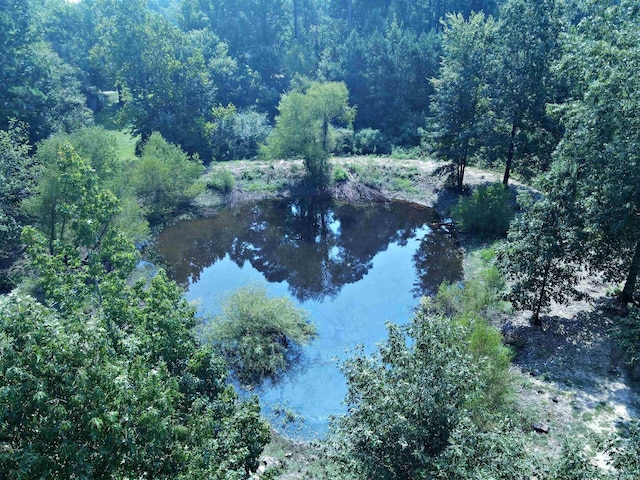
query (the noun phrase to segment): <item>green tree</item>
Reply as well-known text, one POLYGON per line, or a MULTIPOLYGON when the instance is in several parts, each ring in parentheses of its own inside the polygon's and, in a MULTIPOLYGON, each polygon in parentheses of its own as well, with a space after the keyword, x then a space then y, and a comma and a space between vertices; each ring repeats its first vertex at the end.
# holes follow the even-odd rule
POLYGON ((259 417, 259 409, 256 401, 239 402, 233 388, 226 385, 224 365, 211 351, 198 346, 189 330, 194 321, 193 310, 183 298, 180 289, 160 274, 146 287, 105 289, 104 304, 89 311, 57 312, 39 304, 29 297, 14 295, 0 299, 0 376, 3 386, 0 396, 0 474, 6 479, 33 478, 53 479, 80 476, 91 478, 192 478, 241 479, 257 467, 257 457, 269 436, 266 424, 259 417), (118 315, 118 343, 114 344, 103 321, 104 315, 118 315))
POLYGON ((354 120, 356 129, 373 128, 382 131, 389 141, 395 144, 418 144, 418 127, 423 124, 429 109, 429 103, 433 90, 431 83, 424 80, 437 75, 441 52, 441 38, 436 33, 422 30, 412 31, 399 21, 389 20, 388 24, 369 29, 351 31, 344 39, 340 39, 328 46, 320 64, 320 71, 326 79, 346 82, 352 103, 358 105, 358 111, 354 120))
POLYGON ((97 6, 99 41, 93 48, 91 53, 94 64, 119 89, 122 106, 118 113, 118 118, 123 125, 130 127, 134 135, 140 135, 143 143, 155 132, 159 132, 172 143, 176 143, 191 154, 198 153, 204 160, 211 160, 209 138, 211 126, 211 109, 215 106, 216 88, 212 81, 211 74, 217 71, 220 63, 225 67, 226 51, 222 48, 213 48, 214 58, 206 59, 201 35, 190 35, 183 32, 161 15, 147 10, 145 1, 120 2, 113 0, 98 0, 97 6))
POLYGON ((551 67, 559 50, 558 45, 559 24, 555 10, 555 0, 509 0, 501 4, 497 36, 498 42, 494 47, 495 61, 490 94, 492 101, 491 109, 495 116, 491 135, 499 156, 505 160, 503 183, 507 186, 516 159, 520 171, 538 173, 545 170, 550 162, 550 156, 557 141, 557 129, 546 113, 546 104, 555 99, 555 85, 551 67))
POLYGON ((301 353, 300 348, 310 342, 316 335, 316 329, 307 319, 307 314, 286 297, 276 298, 269 298, 263 287, 249 286, 240 288, 228 296, 222 305, 222 313, 211 320, 206 335, 214 344, 219 346, 239 381, 244 385, 255 386, 267 379, 275 380, 289 369, 301 353))
POLYGON ((153 222, 162 218, 167 214, 185 205, 194 198, 198 191, 198 187, 195 182, 204 170, 198 156, 191 157, 177 146, 166 141, 157 131, 151 135, 143 146, 142 156, 134 166, 132 174, 132 183, 147 215, 153 222))
POLYGON ((127 280, 138 260, 136 249, 109 221, 118 211, 118 202, 110 192, 97 186, 95 171, 67 144, 60 149, 53 207, 44 233, 28 226, 22 233, 46 307, 23 293, 0 298, 0 444, 0 477, 10 479, 31 478, 134 478, 185 479, 189 478, 242 479, 258 467, 257 458, 269 437, 268 426, 260 418, 257 400, 240 401, 231 385, 227 385, 225 363, 208 348, 200 345, 195 336, 195 308, 185 300, 182 290, 161 271, 132 285, 127 280), (51 241, 50 225, 55 235, 51 241))
POLYGON ((25 214, 22 210, 21 205, 22 201, 30 195, 33 184, 32 162, 29 152, 30 148, 27 142, 25 129, 15 122, 10 124, 8 131, 0 130, 0 260, 6 259, 16 250, 19 244, 20 229, 25 220, 25 214))
POLYGON ((38 13, 42 25, 43 37, 64 62, 78 69, 78 77, 82 85, 82 91, 88 96, 88 105, 95 111, 101 107, 98 95, 98 89, 107 90, 113 87, 106 82, 104 77, 91 61, 90 55, 91 49, 98 43, 96 7, 94 0, 86 0, 78 2, 70 2, 66 0, 45 0, 40 7, 38 13))
POLYGON ((39 179, 36 193, 30 206, 43 230, 47 232, 47 240, 50 254, 54 253, 57 242, 68 242, 76 247, 83 246, 89 248, 98 247, 108 230, 113 219, 117 213, 117 200, 113 193, 101 187, 98 178, 90 164, 77 153, 69 143, 60 146, 53 164, 47 165, 39 179))
POLYGON ((548 195, 536 201, 527 195, 521 196, 519 200, 524 212, 517 216, 510 226, 506 242, 503 243, 498 255, 498 262, 501 269, 511 281, 509 297, 515 307, 532 311, 531 321, 535 325, 540 325, 540 313, 546 311, 552 302, 565 303, 569 300, 584 296, 575 288, 581 275, 580 263, 576 257, 581 247, 579 230, 573 221, 575 213, 573 193, 575 186, 571 175, 567 174, 563 190, 548 195))
POLYGON ((42 38, 34 3, 30 1, 20 2, 1 0, 0 5, 0 42, 3 52, 0 58, 0 129, 8 130, 10 119, 14 118, 27 124, 30 143, 34 143, 55 131, 69 131, 91 122, 89 110, 84 106, 85 98, 81 93, 76 69, 63 62, 60 58, 42 38))
POLYGON ((264 150, 265 155, 271 158, 289 158, 298 156, 303 158, 311 181, 321 189, 327 188, 330 178, 328 158, 332 147, 332 122, 339 121, 350 125, 356 110, 348 105, 348 92, 344 83, 334 82, 312 82, 307 86, 301 86, 282 96, 278 109, 280 114, 276 117, 276 124, 268 139, 268 143, 264 150))
MULTIPOLYGON (((445 478, 469 478, 483 470, 498 478, 527 478, 524 471, 514 472, 519 442, 508 436, 509 427, 494 422, 488 412, 500 410, 485 397, 496 386, 491 382, 505 377, 509 362, 497 334, 487 336, 478 332, 488 332, 486 325, 478 327, 483 320, 461 321, 445 318, 429 303, 424 303, 410 324, 404 327, 388 324, 388 339, 379 346, 379 351, 368 357, 359 349, 342 367, 348 383, 346 402, 349 413, 333 422, 333 433, 346 452, 348 465, 367 478, 392 479, 445 478), (491 438, 496 436, 496 431, 504 428, 507 439, 498 449, 491 445, 491 438), (482 440, 482 448, 463 446, 470 437, 482 440), (474 450, 460 459, 460 449, 474 450), (513 468, 501 470, 500 465, 510 464, 513 468), (499 341, 487 341, 489 336, 499 341)), ((501 382, 501 394, 508 390, 501 382)))
POLYGON ((21 227, 31 220, 23 207, 23 203, 31 195, 35 185, 34 177, 36 173, 27 138, 27 131, 25 126, 15 121, 9 121, 8 130, 0 130, 0 294, 12 289, 17 282, 17 278, 21 271, 18 260, 22 253, 22 244, 20 240, 21 227))
MULTIPOLYGON (((637 111, 640 105, 640 85, 635 66, 640 63, 638 7, 634 2, 625 1, 614 5, 606 5, 595 2, 584 2, 584 19, 563 36, 564 56, 557 66, 559 71, 567 75, 572 86, 569 100, 556 109, 563 123, 565 134, 556 152, 556 161, 567 172, 574 171, 576 184, 572 190, 576 207, 572 221, 581 228, 580 259, 596 271, 603 272, 607 280, 622 283, 621 301, 631 302, 637 289, 637 280, 640 269, 640 175, 638 151, 635 145, 640 143, 637 111)), ((548 189, 561 196, 565 186, 563 177, 548 189)))
POLYGON ((435 92, 431 100, 432 122, 429 133, 429 142, 433 144, 437 156, 452 161, 456 168, 455 178, 458 189, 462 190, 465 170, 469 158, 476 154, 482 145, 488 119, 489 100, 488 93, 488 80, 490 56, 495 45, 497 31, 495 21, 490 17, 486 19, 483 13, 471 15, 468 21, 460 14, 448 16, 445 26, 443 44, 444 56, 438 78, 432 80, 435 92))
POLYGON ((47 195, 52 195, 56 189, 55 185, 59 183, 59 162, 60 152, 66 149, 69 144, 74 150, 93 171, 94 183, 103 189, 109 190, 119 199, 120 211, 112 220, 112 225, 116 225, 127 237, 134 241, 142 241, 148 233, 148 226, 134 192, 131 179, 130 170, 134 167, 118 157, 116 139, 112 134, 101 127, 91 127, 78 130, 71 134, 60 133, 52 136, 38 144, 36 156, 37 161, 41 168, 39 178, 41 198, 30 201, 33 208, 41 212, 40 217, 52 207, 41 204, 47 195))

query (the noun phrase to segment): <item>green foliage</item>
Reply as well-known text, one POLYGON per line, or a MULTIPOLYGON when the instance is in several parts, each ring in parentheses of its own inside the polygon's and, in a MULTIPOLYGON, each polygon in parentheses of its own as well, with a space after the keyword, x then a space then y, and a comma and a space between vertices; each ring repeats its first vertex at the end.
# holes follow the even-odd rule
POLYGON ((450 444, 438 461, 436 478, 450 480, 465 480, 471 478, 485 479, 524 480, 535 477, 536 467, 535 459, 527 450, 527 446, 523 432, 509 419, 496 419, 488 426, 480 427, 472 422, 467 418, 463 418, 451 435, 449 440, 450 444))
POLYGON ((222 314, 212 319, 207 329, 207 336, 214 344, 219 346, 239 381, 244 385, 256 386, 266 379, 276 379, 284 373, 300 353, 300 347, 309 343, 316 335, 316 328, 307 321, 307 315, 305 311, 295 306, 291 300, 285 297, 277 298, 269 298, 264 287, 248 286, 237 290, 227 297, 222 307, 222 314))
POLYGON ((484 386, 482 396, 470 400, 471 404, 476 405, 481 410, 500 411, 507 407, 513 399, 511 382, 512 378, 508 373, 512 356, 512 352, 502 344, 502 336, 492 325, 498 316, 507 310, 507 305, 501 300, 505 287, 504 278, 492 261, 481 270, 475 278, 466 281, 463 286, 456 284, 442 284, 435 297, 426 303, 433 312, 453 319, 468 328, 468 348, 473 357, 484 362, 484 368, 479 374, 484 386))
POLYGON ((338 183, 346 181, 349 177, 348 173, 344 168, 340 166, 336 166, 333 171, 333 179, 334 183, 338 183))
POLYGON ((32 144, 57 131, 71 131, 91 122, 90 113, 85 106, 85 98, 81 93, 78 78, 78 71, 62 60, 43 39, 39 23, 39 12, 35 2, 30 1, 20 2, 1 0, 0 5, 0 42, 3 54, 0 58, 0 70, 2 74, 2 88, 0 88, 0 130, 8 130, 12 118, 27 124, 28 139, 32 144))
POLYGON ((576 438, 567 437, 562 439, 562 448, 560 454, 560 458, 555 462, 549 476, 554 479, 561 480, 599 480, 605 478, 604 473, 593 464, 584 448, 584 442, 581 442, 576 438))
POLYGON ((451 213, 461 230, 490 237, 501 237, 506 235, 510 223, 514 216, 514 209, 512 205, 512 193, 499 184, 491 185, 482 185, 473 190, 469 197, 461 197, 451 213))
MULTIPOLYGON (((467 478, 480 471, 496 475, 515 452, 520 451, 522 442, 510 432, 515 428, 498 420, 496 405, 504 404, 486 401, 499 387, 508 389, 508 382, 495 383, 497 378, 506 376, 509 365, 508 356, 499 341, 499 333, 490 334, 486 324, 481 327, 483 320, 464 322, 444 317, 428 301, 420 309, 409 325, 402 327, 388 324, 388 338, 373 355, 369 356, 359 349, 342 367, 348 382, 347 405, 350 413, 333 422, 333 435, 346 451, 347 462, 366 478, 467 478), (503 437, 499 448, 490 445, 497 438, 503 437), (483 449, 470 439, 482 440, 483 449)), ((506 471, 496 478, 512 478, 506 471)), ((525 472, 518 472, 519 478, 526 478, 525 472)), ((519 454, 524 465, 525 455, 519 454)))
POLYGON ((53 255, 57 243, 67 242, 75 247, 82 246, 90 249, 99 247, 103 239, 110 231, 111 223, 118 213, 118 200, 110 190, 103 188, 92 166, 78 154, 71 144, 62 143, 49 165, 45 165, 37 186, 36 195, 29 201, 29 207, 36 216, 39 225, 46 234, 49 252, 53 255))
POLYGON ((505 163, 503 182, 507 186, 512 168, 520 169, 525 173, 540 173, 549 167, 553 150, 559 140, 560 129, 548 115, 546 109, 547 103, 560 98, 562 94, 552 70, 552 63, 559 57, 558 39, 561 28, 555 10, 555 0, 508 0, 501 3, 496 43, 493 49, 494 60, 489 82, 491 103, 489 107, 493 115, 487 133, 490 153, 489 157, 503 159, 505 163))
POLYGON ((354 149, 357 154, 382 154, 390 152, 390 147, 386 141, 381 131, 376 129, 368 128, 364 128, 357 131, 354 136, 354 149))
POLYGON ((32 161, 29 155, 29 149, 24 128, 14 122, 9 127, 8 131, 0 130, 0 259, 10 256, 19 242, 20 228, 25 219, 21 207, 21 203, 30 193, 33 186, 33 173, 29 171, 32 166, 32 161))
POLYGON ((385 13, 380 12, 381 2, 354 5, 354 9, 361 9, 372 22, 362 28, 345 28, 346 15, 333 24, 342 30, 341 35, 327 46, 320 65, 321 78, 344 81, 350 93, 351 102, 359 107, 355 122, 356 129, 370 128, 381 131, 390 144, 414 146, 418 142, 417 127, 423 124, 433 90, 431 84, 426 80, 437 75, 441 52, 441 36, 436 31, 439 25, 432 29, 424 26, 432 23, 415 24, 411 28, 402 18, 404 14, 431 11, 431 15, 437 11, 438 20, 445 12, 432 5, 421 6, 388 2, 385 13))
POLYGON ((624 480, 631 480, 640 476, 640 422, 635 418, 614 442, 613 448, 612 461, 614 467, 617 471, 617 479, 624 480))
POLYGON ((267 426, 259 419, 257 403, 239 403, 231 387, 226 386, 223 364, 208 351, 197 346, 188 330, 193 320, 193 311, 182 298, 180 290, 161 275, 148 287, 105 289, 105 306, 91 313, 61 314, 36 303, 32 298, 16 295, 0 299, 0 369, 3 387, 0 397, 0 475, 6 479, 33 478, 70 478, 77 476, 96 478, 211 478, 244 478, 248 469, 255 469, 257 456, 268 439, 267 426), (114 318, 118 324, 116 345, 104 316, 112 315, 117 304, 119 314, 132 316, 114 318))
POLYGON ((267 115, 253 110, 238 111, 232 106, 222 108, 218 107, 214 111, 214 125, 211 137, 212 150, 214 159, 218 161, 245 159, 251 159, 257 157, 260 145, 265 143, 272 128, 268 121, 267 115))
POLYGON ((94 187, 112 192, 119 200, 121 210, 109 221, 132 241, 142 241, 148 234, 148 226, 135 197, 130 176, 130 165, 118 155, 116 139, 111 133, 100 127, 92 127, 78 130, 71 134, 56 134, 38 144, 36 159, 42 168, 38 182, 39 197, 27 202, 30 209, 37 214, 41 225, 45 223, 56 203, 55 193, 60 184, 59 173, 60 153, 70 146, 88 167, 92 169, 91 175, 94 187))
MULTIPOLYGON (((576 170, 576 184, 573 190, 576 208, 573 217, 583 234, 580 258, 611 281, 625 283, 620 298, 625 302, 631 302, 637 289, 637 279, 640 272, 640 189, 639 151, 632 146, 639 142, 640 126, 636 112, 640 105, 640 83, 635 66, 640 60, 638 17, 636 2, 625 0, 612 5, 590 2, 583 4, 584 20, 574 26, 564 40, 564 56, 557 66, 560 74, 570 76, 574 101, 568 102, 554 110, 559 114, 565 128, 563 140, 556 152, 556 162, 562 164, 567 171, 576 170)), ((560 180, 551 188, 559 196, 564 185, 560 180)))
POLYGON ((216 102, 214 75, 223 75, 230 62, 224 47, 215 36, 208 32, 193 34, 183 31, 160 15, 147 9, 144 1, 117 2, 110 0, 100 0, 94 7, 99 35, 96 44, 91 47, 91 58, 93 63, 113 86, 117 87, 122 105, 118 113, 119 124, 130 128, 133 134, 145 140, 154 132, 159 132, 169 141, 179 145, 190 154, 198 154, 208 162, 212 156, 210 138, 213 119, 212 110, 216 102))
POLYGON ((463 285, 455 284, 441 284, 433 301, 437 311, 447 316, 468 320, 470 319, 483 318, 489 321, 495 319, 496 315, 505 312, 506 306, 500 299, 503 293, 505 286, 504 278, 492 260, 478 272, 475 277, 466 281, 463 285))
POLYGON ((235 179, 232 173, 228 170, 224 168, 217 168, 208 176, 207 183, 207 188, 215 190, 226 194, 230 193, 233 189, 235 185, 235 179))
POLYGON ((352 122, 356 110, 348 106, 348 92, 344 83, 332 82, 312 82, 307 86, 302 86, 282 96, 278 109, 279 111, 274 129, 268 139, 268 143, 263 150, 264 155, 272 159, 299 157, 303 158, 311 181, 318 187, 322 189, 326 187, 330 178, 328 159, 333 143, 333 121, 341 121, 348 125, 352 122))
POLYGON ((196 182, 203 170, 202 164, 197 157, 191 158, 177 146, 168 142, 158 133, 154 133, 149 138, 143 148, 142 158, 135 164, 132 174, 132 183, 149 219, 156 222, 166 215, 187 204, 197 195, 198 189, 196 182))
POLYGON ((0 298, 0 463, 0 477, 11 480, 25 478, 130 478, 185 479, 190 478, 241 479, 257 468, 257 459, 269 436, 268 426, 260 418, 257 400, 240 401, 233 388, 226 383, 227 372, 223 360, 195 339, 195 308, 185 300, 181 289, 160 270, 153 278, 130 285, 126 280, 138 261, 135 248, 109 222, 119 207, 110 192, 99 188, 95 171, 69 146, 64 144, 55 166, 58 173, 52 215, 55 235, 52 240, 32 227, 23 229, 23 238, 47 307, 20 293, 0 298))
POLYGON ((555 190, 548 196, 534 202, 527 194, 518 198, 524 212, 516 217, 510 228, 506 242, 502 246, 498 254, 500 268, 511 282, 509 297, 515 307, 532 311, 532 322, 538 325, 540 313, 545 311, 553 301, 563 303, 572 298, 581 298, 582 294, 575 288, 582 270, 580 264, 576 259, 576 253, 581 250, 580 233, 574 222, 575 208, 575 185, 576 171, 567 171, 562 168, 555 168, 551 175, 561 179, 563 187, 555 190))
POLYGON ((433 116, 429 123, 428 131, 423 133, 435 154, 439 157, 453 162, 456 168, 456 184, 458 189, 462 190, 464 175, 468 159, 477 153, 485 140, 489 111, 488 83, 490 74, 491 56, 497 34, 497 24, 491 17, 487 18, 481 13, 471 14, 467 21, 461 14, 448 15, 445 26, 443 42, 444 57, 438 78, 433 79, 434 94, 432 98, 431 109, 433 116))

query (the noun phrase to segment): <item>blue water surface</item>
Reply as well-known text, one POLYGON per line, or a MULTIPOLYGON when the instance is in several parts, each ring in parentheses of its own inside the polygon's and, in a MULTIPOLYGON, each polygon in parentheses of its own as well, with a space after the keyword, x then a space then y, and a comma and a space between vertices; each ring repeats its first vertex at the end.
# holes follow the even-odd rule
POLYGON ((338 366, 358 344, 371 353, 386 336, 385 322, 404 324, 410 319, 421 295, 431 293, 442 280, 456 280, 461 274, 460 254, 453 237, 441 229, 432 227, 435 217, 433 211, 404 203, 380 206, 343 206, 326 203, 320 208, 291 200, 281 200, 240 207, 234 211, 222 212, 214 218, 183 222, 165 231, 159 240, 159 249, 172 267, 177 280, 186 286, 188 299, 197 303, 200 314, 205 318, 218 313, 223 295, 244 285, 262 283, 271 296, 288 296, 307 311, 318 332, 318 337, 305 348, 300 365, 276 384, 268 383, 248 394, 258 394, 265 415, 275 428, 290 436, 305 439, 321 438, 327 433, 330 417, 344 413, 346 408, 342 403, 347 391, 346 381, 338 366), (296 416, 296 422, 288 422, 282 413, 285 409, 296 416), (283 224, 273 225, 278 218, 283 224))

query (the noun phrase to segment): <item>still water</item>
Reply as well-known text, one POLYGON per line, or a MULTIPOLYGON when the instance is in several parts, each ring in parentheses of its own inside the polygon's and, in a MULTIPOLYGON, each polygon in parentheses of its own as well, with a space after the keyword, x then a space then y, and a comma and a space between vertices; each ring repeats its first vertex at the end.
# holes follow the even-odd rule
POLYGON ((246 284, 263 283, 271 296, 289 296, 307 311, 318 332, 318 337, 305 349, 302 362, 278 384, 266 384, 257 391, 264 413, 274 426, 289 435, 306 439, 322 437, 326 432, 330 416, 343 413, 346 382, 338 367, 355 345, 363 345, 368 352, 375 351, 375 345, 386 337, 385 322, 390 321, 401 324, 408 321, 423 294, 433 293, 441 282, 458 280, 462 274, 461 255, 454 238, 444 229, 433 226, 437 219, 432 209, 402 202, 379 205, 349 205, 316 198, 300 198, 257 202, 227 209, 211 218, 183 221, 165 230, 158 240, 158 249, 175 280, 187 287, 187 298, 196 301, 203 317, 218 314, 221 296, 246 284), (288 425, 280 413, 283 408, 297 415, 299 420, 288 425))

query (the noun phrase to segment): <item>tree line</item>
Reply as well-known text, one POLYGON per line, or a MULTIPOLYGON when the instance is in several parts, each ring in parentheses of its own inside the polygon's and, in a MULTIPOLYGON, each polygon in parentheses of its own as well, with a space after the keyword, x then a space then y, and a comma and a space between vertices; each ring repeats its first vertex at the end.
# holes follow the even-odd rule
MULTIPOLYGON (((417 147, 451 162, 455 187, 462 189, 468 163, 504 166, 503 184, 514 174, 536 183, 540 199, 523 198, 498 260, 511 280, 514 305, 532 310, 534 323, 550 302, 580 294, 572 286, 593 271, 621 284, 620 299, 633 302, 640 265, 638 136, 640 9, 634 1, 600 2, 593 0, 414 1, 304 0, 257 2, 246 0, 120 1, 0 0, 0 264, 11 263, 23 247, 33 274, 26 290, 0 298, 0 407, 0 473, 8 478, 245 478, 270 435, 254 400, 242 401, 226 381, 227 372, 219 353, 194 337, 195 313, 163 272, 136 283, 129 278, 138 257, 135 242, 145 239, 149 224, 165 217, 196 194, 203 163, 237 158, 302 156, 317 187, 326 187, 329 153, 385 153, 396 147, 417 147), (108 90, 116 90, 120 104, 116 120, 140 139, 136 160, 123 160, 108 132, 91 126, 108 90)), ((407 328, 390 327, 389 338, 372 358, 357 354, 342 367, 350 383, 347 401, 354 414, 334 423, 346 464, 364 477, 409 478, 528 477, 533 466, 521 453, 522 435, 499 413, 510 412, 505 383, 509 355, 481 319, 486 313, 461 311, 459 295, 485 295, 471 285, 463 291, 443 288, 437 300, 424 306, 407 328)), ((637 433, 615 450, 614 465, 632 476, 637 473, 637 433)), ((583 478, 596 475, 583 457, 567 455, 548 478, 561 478, 563 469, 583 478)))

